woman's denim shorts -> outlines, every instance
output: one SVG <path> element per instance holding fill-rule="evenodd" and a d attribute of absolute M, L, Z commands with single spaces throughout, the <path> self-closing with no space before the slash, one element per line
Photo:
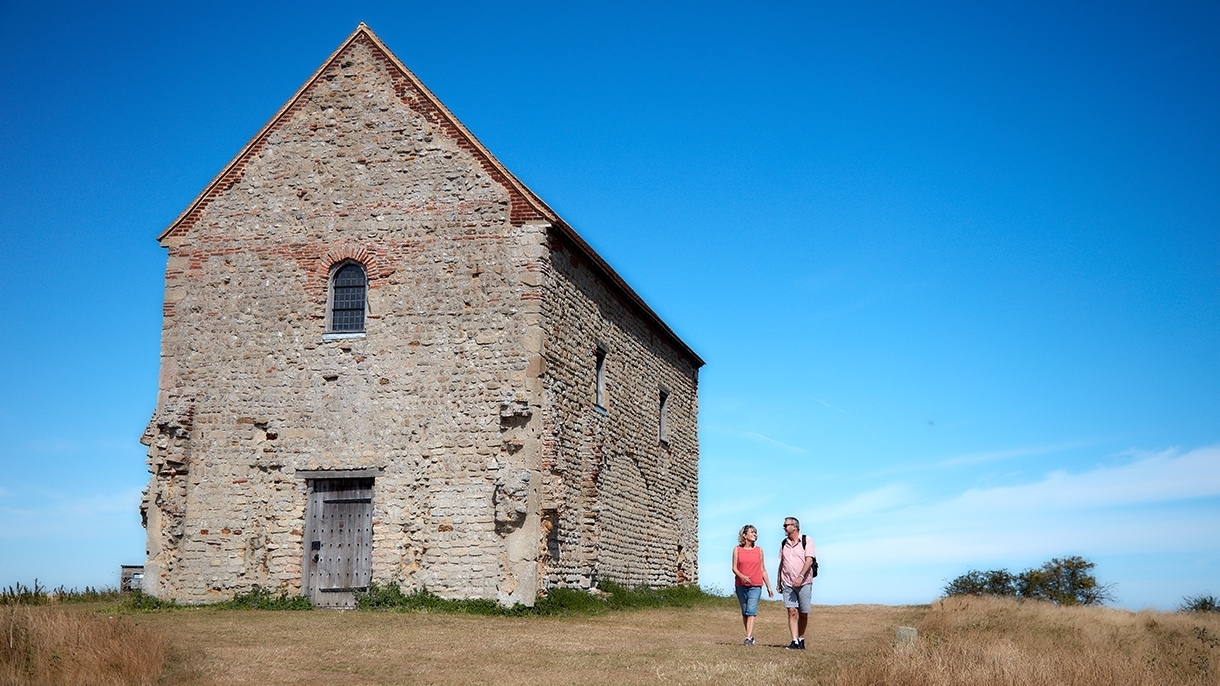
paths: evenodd
<path fill-rule="evenodd" d="M 736 586 L 736 594 L 741 606 L 741 611 L 743 616 L 756 616 L 762 588 L 761 586 Z"/>

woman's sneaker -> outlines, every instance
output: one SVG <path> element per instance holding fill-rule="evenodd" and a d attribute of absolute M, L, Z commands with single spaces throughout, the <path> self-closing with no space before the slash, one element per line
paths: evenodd
<path fill-rule="evenodd" d="M 745 646 L 755 646 L 755 637 L 748 637 L 744 639 L 743 644 Z"/>

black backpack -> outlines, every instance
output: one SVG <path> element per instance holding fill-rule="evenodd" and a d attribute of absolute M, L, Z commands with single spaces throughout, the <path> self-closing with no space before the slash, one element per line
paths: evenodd
<path fill-rule="evenodd" d="M 813 578 L 818 577 L 818 562 L 816 557 L 813 557 L 810 571 Z M 807 536 L 803 534 L 801 536 L 801 544 L 803 551 L 807 546 Z M 782 551 L 787 539 L 786 538 L 781 541 L 780 573 L 782 573 Z"/>

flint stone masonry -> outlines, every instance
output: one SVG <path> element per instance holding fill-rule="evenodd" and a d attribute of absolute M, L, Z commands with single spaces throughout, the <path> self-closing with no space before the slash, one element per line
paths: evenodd
<path fill-rule="evenodd" d="M 424 587 L 440 596 L 530 604 L 550 587 L 591 587 L 604 579 L 657 586 L 697 581 L 697 377 L 702 362 L 570 227 L 499 164 L 363 24 L 159 238 L 168 252 L 158 405 L 144 435 L 151 478 L 140 508 L 148 531 L 144 592 L 190 604 L 226 599 L 255 587 L 303 590 L 310 551 L 305 537 L 308 493 L 313 479 L 373 474 L 371 579 L 410 592 Z M 329 279 L 336 265 L 358 262 L 368 274 L 365 332 L 354 335 L 326 335 Z M 597 350 L 605 352 L 606 398 L 595 408 Z M 666 441 L 660 437 L 660 393 L 668 393 Z"/>

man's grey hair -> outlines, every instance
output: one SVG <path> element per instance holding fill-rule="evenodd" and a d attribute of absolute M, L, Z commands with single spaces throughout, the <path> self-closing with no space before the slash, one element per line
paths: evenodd
<path fill-rule="evenodd" d="M 799 520 L 795 517 L 786 517 L 785 522 L 791 521 L 796 527 L 799 532 L 800 526 Z"/>

